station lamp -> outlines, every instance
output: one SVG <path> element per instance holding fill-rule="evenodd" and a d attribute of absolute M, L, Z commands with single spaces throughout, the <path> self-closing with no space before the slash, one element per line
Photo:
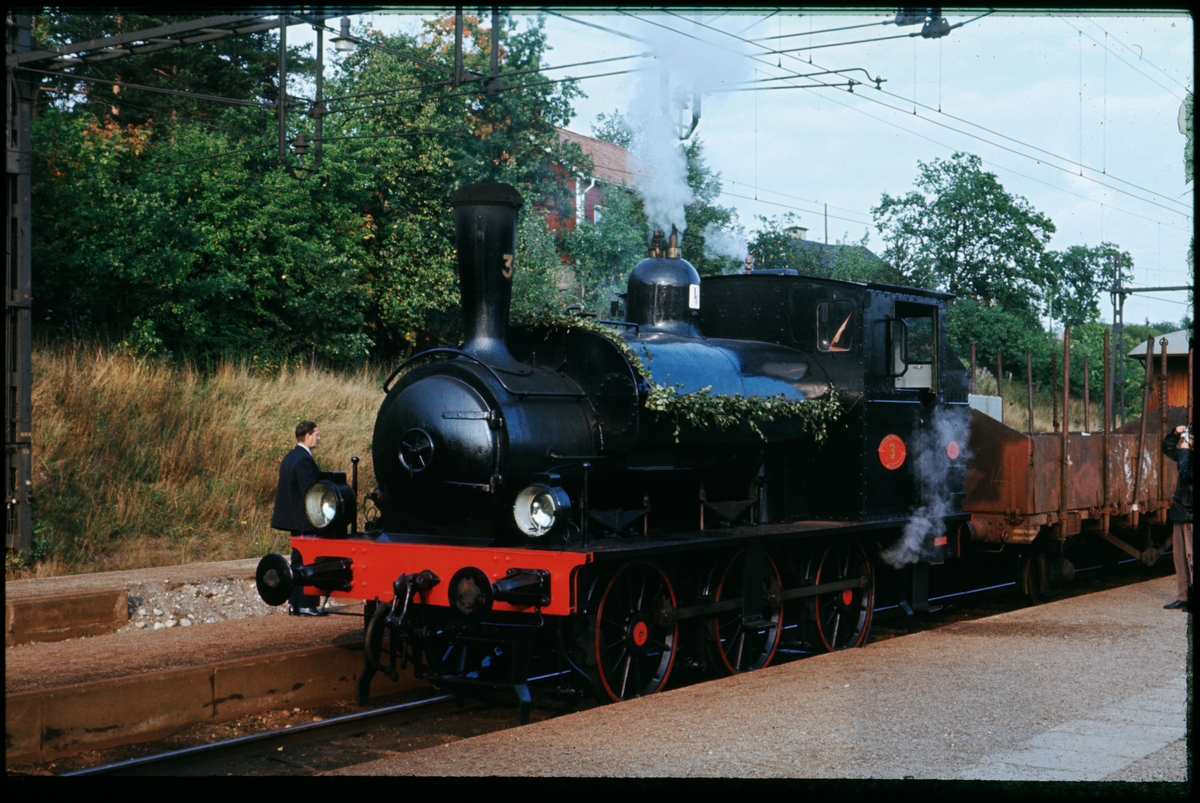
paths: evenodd
<path fill-rule="evenodd" d="M 354 50 L 356 46 L 355 42 L 350 36 L 350 21 L 348 17 L 342 17 L 340 21 L 340 26 L 341 30 L 340 34 L 332 39 L 335 49 L 339 52 L 350 52 Z"/>

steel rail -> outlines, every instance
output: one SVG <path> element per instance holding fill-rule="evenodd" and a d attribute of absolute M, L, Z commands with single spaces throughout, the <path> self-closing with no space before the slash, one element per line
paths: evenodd
<path fill-rule="evenodd" d="M 367 726 L 373 726 L 408 713 L 414 710 L 456 700 L 457 694 L 443 694 L 437 696 L 372 710 L 327 719 L 290 728 L 253 734 L 222 741 L 65 773 L 59 777 L 161 775 L 186 767 L 205 764 L 261 751 L 267 748 L 308 741 L 320 736 L 361 732 Z"/>

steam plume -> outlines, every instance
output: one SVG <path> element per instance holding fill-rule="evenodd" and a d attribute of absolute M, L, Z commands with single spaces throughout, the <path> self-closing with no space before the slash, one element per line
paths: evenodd
<path fill-rule="evenodd" d="M 747 254 L 748 244 L 743 231 L 739 228 L 736 232 L 723 229 L 715 223 L 710 223 L 704 227 L 701 233 L 704 238 L 704 252 L 707 257 L 714 258 L 722 257 L 741 262 Z"/>
<path fill-rule="evenodd" d="M 692 108 L 703 93 L 741 80 L 749 74 L 748 60 L 737 53 L 731 52 L 723 42 L 720 46 L 672 32 L 661 31 L 652 49 L 653 63 L 658 67 L 641 74 L 626 118 L 635 134 L 632 150 L 650 169 L 636 177 L 637 187 L 642 196 L 647 217 L 652 228 L 669 233 L 673 224 L 682 234 L 686 226 L 684 209 L 693 199 L 687 180 L 687 165 L 680 138 L 690 125 Z M 671 25 L 708 38 L 712 35 L 700 29 L 691 30 L 687 22 L 674 18 Z"/>
<path fill-rule="evenodd" d="M 947 444 L 953 440 L 960 446 L 960 455 L 953 463 L 957 466 L 963 466 L 971 457 L 966 448 L 969 426 L 969 412 L 965 409 L 939 408 L 934 414 L 932 428 L 919 434 L 910 445 L 914 456 L 919 503 L 913 512 L 900 538 L 893 546 L 881 553 L 881 557 L 897 569 L 933 556 L 933 538 L 944 533 L 943 518 L 955 512 L 949 482 L 951 471 L 955 469 L 946 451 Z"/>

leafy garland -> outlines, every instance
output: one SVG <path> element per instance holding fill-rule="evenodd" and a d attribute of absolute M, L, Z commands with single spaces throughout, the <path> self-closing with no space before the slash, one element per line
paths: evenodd
<path fill-rule="evenodd" d="M 646 398 L 646 408 L 655 412 L 658 418 L 669 417 L 674 424 L 675 443 L 679 442 L 681 425 L 685 422 L 699 429 L 717 428 L 723 430 L 744 422 L 765 442 L 767 438 L 758 426 L 759 422 L 788 418 L 799 419 L 806 431 L 810 431 L 818 445 L 827 439 L 827 427 L 841 415 L 841 409 L 836 391 L 831 388 L 828 398 L 809 400 L 787 400 L 783 394 L 766 398 L 756 396 L 746 397 L 738 395 L 712 395 L 710 386 L 688 394 L 679 394 L 676 386 L 652 385 L 652 389 Z"/>
<path fill-rule="evenodd" d="M 677 391 L 682 385 L 661 385 L 654 382 L 648 369 L 634 349 L 609 326 L 588 318 L 557 313 L 528 317 L 520 323 L 566 330 L 582 329 L 604 336 L 617 347 L 651 389 L 645 400 L 646 409 L 654 412 L 658 421 L 668 417 L 673 423 L 675 443 L 679 443 L 681 426 L 686 423 L 699 429 L 726 429 L 744 422 L 765 442 L 767 438 L 758 426 L 759 422 L 790 418 L 800 420 L 805 430 L 811 432 L 817 444 L 822 444 L 828 436 L 828 425 L 836 421 L 842 411 L 836 391 L 832 387 L 828 398 L 808 400 L 787 400 L 783 394 L 768 398 L 721 394 L 713 396 L 710 385 L 693 393 L 681 394 Z M 646 349 L 646 361 L 651 361 L 650 351 Z"/>
<path fill-rule="evenodd" d="M 523 317 L 513 322 L 519 325 L 543 327 L 565 330 L 580 329 L 599 334 L 612 342 L 629 362 L 639 377 L 645 379 L 651 386 L 655 387 L 649 370 L 636 351 L 622 338 L 617 335 L 613 326 L 600 323 L 596 319 L 562 313 L 542 313 Z M 647 348 L 646 353 L 646 361 L 653 361 Z"/>

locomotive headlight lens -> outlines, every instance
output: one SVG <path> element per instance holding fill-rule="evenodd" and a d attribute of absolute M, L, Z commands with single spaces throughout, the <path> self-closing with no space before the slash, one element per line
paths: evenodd
<path fill-rule="evenodd" d="M 305 507 L 307 517 L 312 525 L 319 530 L 326 528 L 333 522 L 339 511 L 339 497 L 335 489 L 330 485 L 324 482 L 318 482 L 309 489 L 305 497 Z"/>
<path fill-rule="evenodd" d="M 529 537 L 540 537 L 549 533 L 569 517 L 570 500 L 564 489 L 535 483 L 519 493 L 514 506 L 514 518 L 519 529 Z"/>

